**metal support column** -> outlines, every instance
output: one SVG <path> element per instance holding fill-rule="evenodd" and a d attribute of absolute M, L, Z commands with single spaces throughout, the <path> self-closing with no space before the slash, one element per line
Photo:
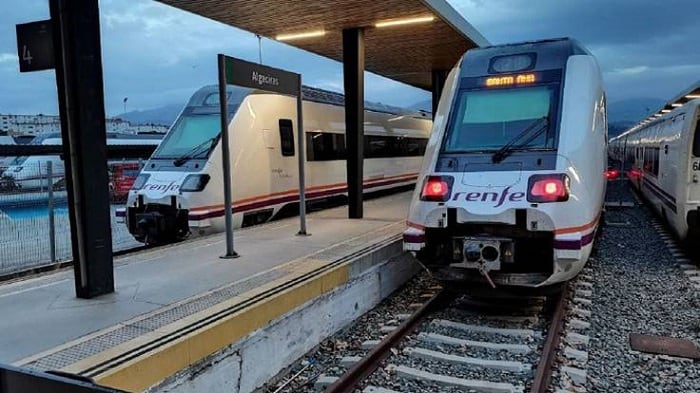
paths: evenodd
<path fill-rule="evenodd" d="M 365 64 L 364 41 L 364 32 L 362 28 L 343 29 L 343 60 L 346 128 L 347 174 L 349 214 L 349 218 L 363 218 L 363 189 L 364 125 L 364 72 Z"/>
<path fill-rule="evenodd" d="M 432 115 L 434 120 L 436 114 L 440 98 L 448 75 L 448 71 L 442 70 L 432 70 Z"/>
<path fill-rule="evenodd" d="M 98 0 L 50 0 L 50 9 L 53 26 L 57 90 L 61 124 L 71 228 L 72 251 L 74 263 L 76 295 L 81 298 L 89 298 L 114 292 L 114 283 L 108 178 L 104 100 L 101 55 Z"/>

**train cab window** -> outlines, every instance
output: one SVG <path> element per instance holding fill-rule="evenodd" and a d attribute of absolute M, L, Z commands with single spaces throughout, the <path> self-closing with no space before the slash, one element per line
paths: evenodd
<path fill-rule="evenodd" d="M 700 157 L 700 120 L 699 118 L 696 124 L 693 143 L 693 156 L 698 157 Z"/>
<path fill-rule="evenodd" d="M 294 144 L 293 125 L 292 121 L 289 119 L 279 119 L 279 126 L 281 146 L 281 152 L 283 156 L 294 156 L 295 152 Z"/>
<path fill-rule="evenodd" d="M 443 149 L 446 153 L 495 151 L 499 149 L 529 127 L 533 127 L 532 134 L 537 134 L 537 130 L 542 131 L 522 148 L 537 149 L 549 149 L 554 148 L 555 127 L 553 125 L 554 121 L 545 122 L 541 119 L 550 118 L 554 110 L 556 85 L 546 85 L 512 89 L 465 91 L 460 94 L 453 119 L 447 133 Z"/>

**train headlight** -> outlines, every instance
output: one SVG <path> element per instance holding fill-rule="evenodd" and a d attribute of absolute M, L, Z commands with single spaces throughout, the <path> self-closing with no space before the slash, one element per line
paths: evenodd
<path fill-rule="evenodd" d="M 148 180 L 150 176 L 149 174 L 139 174 L 134 181 L 133 185 L 132 186 L 132 190 L 139 190 L 145 185 Z"/>
<path fill-rule="evenodd" d="M 443 202 L 449 200 L 454 179 L 450 176 L 429 176 L 425 178 L 420 199 L 423 201 L 432 201 Z"/>
<path fill-rule="evenodd" d="M 541 203 L 566 201 L 569 199 L 570 187 L 570 182 L 569 177 L 565 174 L 550 174 L 546 175 L 534 175 L 529 178 L 528 185 L 528 191 L 527 200 L 530 202 Z"/>
<path fill-rule="evenodd" d="M 191 174 L 186 177 L 180 189 L 182 191 L 193 192 L 202 191 L 206 186 L 210 179 L 210 176 L 207 174 Z"/>

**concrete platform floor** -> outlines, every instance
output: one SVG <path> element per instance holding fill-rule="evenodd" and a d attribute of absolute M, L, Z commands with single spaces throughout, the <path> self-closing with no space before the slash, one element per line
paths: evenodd
<path fill-rule="evenodd" d="M 307 218 L 308 237 L 297 236 L 299 221 L 296 217 L 235 231 L 235 249 L 242 257 L 235 259 L 219 259 L 225 250 L 224 234 L 213 235 L 158 249 L 115 259 L 116 293 L 89 300 L 77 299 L 74 290 L 72 269 L 66 269 L 41 276 L 0 285 L 0 363 L 12 363 L 31 355 L 57 346 L 85 335 L 218 287 L 250 277 L 345 240 L 405 219 L 411 191 L 365 202 L 365 218 L 361 220 L 348 220 L 346 206 L 312 213 Z"/>

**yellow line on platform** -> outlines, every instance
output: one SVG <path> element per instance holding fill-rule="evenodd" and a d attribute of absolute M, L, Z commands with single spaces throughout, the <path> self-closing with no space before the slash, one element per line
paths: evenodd
<path fill-rule="evenodd" d="M 162 381 L 172 375 L 235 343 L 247 335 L 307 302 L 333 290 L 349 280 L 349 265 L 343 264 L 306 281 L 284 290 L 246 308 L 155 349 L 123 364 L 118 365 L 94 377 L 97 382 L 104 385 L 133 392 L 140 392 Z M 257 288 L 204 311 L 183 319 L 164 328 L 81 361 L 68 367 L 62 371 L 77 373 L 103 361 L 113 358 L 124 351 L 123 345 L 133 346 L 136 341 L 143 344 L 168 331 L 174 331 L 196 320 L 200 320 L 205 312 L 210 315 L 218 309 L 224 309 L 236 303 L 240 303 L 261 292 L 289 281 L 290 277 L 328 263 L 327 261 L 311 260 L 301 271 Z"/>

